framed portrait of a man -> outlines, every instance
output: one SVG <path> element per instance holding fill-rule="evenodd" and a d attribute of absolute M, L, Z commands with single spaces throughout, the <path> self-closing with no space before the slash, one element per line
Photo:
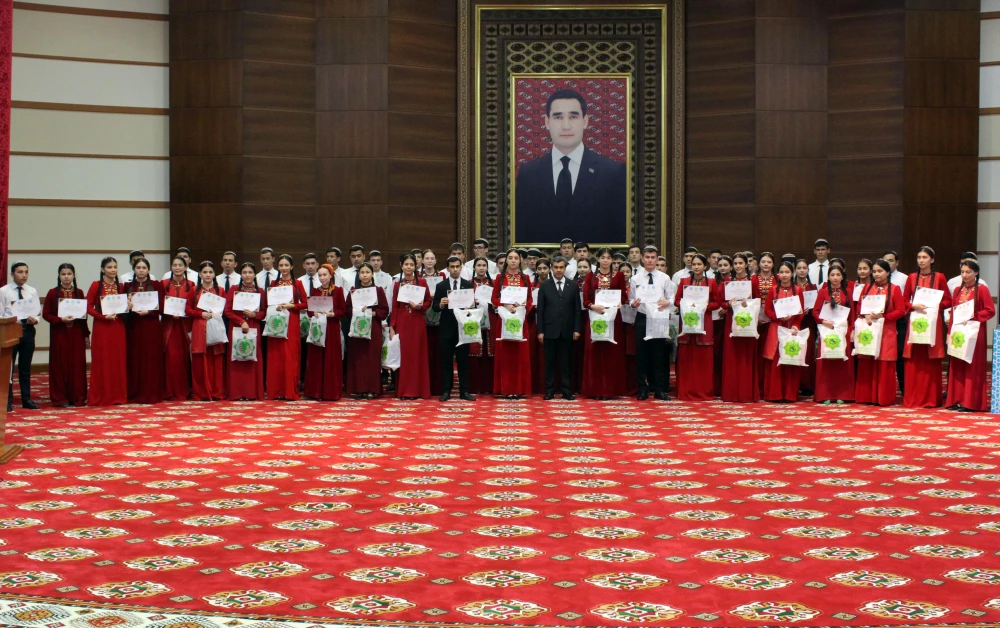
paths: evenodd
<path fill-rule="evenodd" d="M 626 74 L 515 74 L 511 76 L 510 171 L 512 245 L 519 246 L 556 246 L 565 237 L 598 245 L 624 246 L 628 244 L 633 202 L 631 187 L 631 77 Z"/>

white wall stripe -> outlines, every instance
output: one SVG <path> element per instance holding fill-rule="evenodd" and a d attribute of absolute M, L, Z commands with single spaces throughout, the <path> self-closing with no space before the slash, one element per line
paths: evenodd
<path fill-rule="evenodd" d="M 153 66 L 139 66 L 24 58 L 15 57 L 12 61 L 13 71 L 13 100 L 96 105 L 160 108 L 169 107 L 168 68 Z"/>
<path fill-rule="evenodd" d="M 12 52 L 62 57 L 72 57 L 160 63 L 169 62 L 168 34 L 168 23 L 161 21 L 139 20 L 123 20 L 105 17 L 76 15 L 15 9 L 14 13 L 15 35 Z"/>
<path fill-rule="evenodd" d="M 146 160 L 122 160 L 46 157 L 13 156 L 10 161 L 10 198 L 71 199 L 108 201 L 120 200 L 165 202 L 169 200 L 169 162 Z"/>
<path fill-rule="evenodd" d="M 169 13 L 169 7 L 168 0 L 27 0 L 32 3 L 36 4 L 91 9 L 144 13 L 161 14 L 165 15 Z"/>

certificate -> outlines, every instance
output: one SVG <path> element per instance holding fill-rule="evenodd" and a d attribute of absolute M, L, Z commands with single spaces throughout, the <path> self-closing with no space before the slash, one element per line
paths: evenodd
<path fill-rule="evenodd" d="M 166 297 L 164 305 L 164 314 L 170 316 L 186 317 L 186 310 L 187 300 L 182 298 L 174 297 Z"/>
<path fill-rule="evenodd" d="M 422 303 L 424 300 L 426 292 L 426 288 L 424 286 L 413 284 L 400 284 L 397 296 L 397 302 L 407 303 Z"/>
<path fill-rule="evenodd" d="M 779 320 L 789 316 L 795 316 L 802 313 L 802 309 L 800 300 L 797 296 L 793 296 L 774 300 L 773 304 L 775 311 L 776 318 Z"/>
<path fill-rule="evenodd" d="M 817 299 L 818 291 L 814 290 L 803 291 L 803 297 L 804 305 L 805 309 L 812 309 L 815 305 Z"/>
<path fill-rule="evenodd" d="M 58 316 L 61 318 L 72 317 L 76 319 L 82 319 L 86 317 L 88 304 L 86 299 L 60 299 L 58 309 Z"/>
<path fill-rule="evenodd" d="M 953 311 L 953 325 L 958 325 L 966 322 L 972 319 L 974 315 L 974 300 L 970 300 L 959 305 L 954 306 Z"/>
<path fill-rule="evenodd" d="M 439 275 L 432 276 L 428 276 L 423 278 L 431 294 L 435 293 L 437 285 L 444 279 Z"/>
<path fill-rule="evenodd" d="M 860 315 L 876 314 L 884 312 L 886 298 L 885 295 L 870 295 L 862 297 Z"/>
<path fill-rule="evenodd" d="M 750 299 L 752 296 L 752 283 L 749 281 L 732 281 L 725 284 L 725 297 L 727 301 Z"/>
<path fill-rule="evenodd" d="M 209 292 L 203 292 L 200 297 L 197 306 L 201 310 L 215 314 L 223 312 L 225 307 L 225 298 Z"/>
<path fill-rule="evenodd" d="M 11 302 L 11 308 L 12 312 L 15 317 L 20 320 L 24 320 L 29 317 L 38 318 L 40 315 L 40 307 L 38 297 L 22 299 Z"/>
<path fill-rule="evenodd" d="M 929 308 L 936 307 L 940 304 L 944 294 L 942 290 L 933 289 L 921 287 L 916 289 L 913 299 L 913 305 L 922 305 Z"/>
<path fill-rule="evenodd" d="M 501 290 L 500 300 L 501 304 L 519 304 L 523 305 L 526 303 L 528 294 L 526 287 L 522 287 L 504 286 Z"/>
<path fill-rule="evenodd" d="M 835 310 L 831 305 L 829 301 L 823 305 L 820 314 L 820 320 L 829 321 L 835 324 L 835 325 L 845 323 L 847 322 L 851 308 L 843 306 L 838 306 Z"/>
<path fill-rule="evenodd" d="M 449 291 L 448 296 L 449 302 L 448 307 L 453 310 L 458 309 L 467 309 L 475 307 L 475 293 L 474 289 L 460 289 Z"/>
<path fill-rule="evenodd" d="M 101 310 L 104 315 L 117 314 L 122 314 L 128 312 L 128 297 L 124 294 L 118 294 L 114 295 L 109 295 L 102 298 L 101 301 L 102 306 Z"/>
<path fill-rule="evenodd" d="M 595 304 L 606 308 L 619 307 L 621 306 L 621 290 L 604 289 L 606 290 L 598 290 L 595 295 Z"/>
<path fill-rule="evenodd" d="M 269 306 L 274 306 L 282 304 L 293 303 L 293 286 L 280 286 L 278 287 L 272 287 L 267 290 L 267 297 Z"/>
<path fill-rule="evenodd" d="M 308 298 L 308 310 L 315 313 L 325 313 L 333 311 L 333 298 L 329 296 L 316 296 Z"/>
<path fill-rule="evenodd" d="M 377 295 L 376 288 L 372 287 L 367 288 L 357 288 L 351 293 L 352 307 L 354 309 L 358 309 L 369 306 L 377 306 Z"/>
<path fill-rule="evenodd" d="M 709 286 L 692 286 L 690 285 L 685 287 L 683 295 L 684 300 L 696 302 L 708 302 L 710 295 Z"/>
<path fill-rule="evenodd" d="M 863 289 L 866 284 L 856 283 L 853 292 L 852 297 L 852 301 L 856 303 L 860 300 L 863 290 Z"/>
<path fill-rule="evenodd" d="M 233 304 L 233 309 L 238 312 L 249 311 L 258 312 L 260 309 L 261 295 L 257 292 L 242 292 L 238 291 L 234 293 Z"/>
<path fill-rule="evenodd" d="M 644 304 L 656 305 L 663 296 L 662 290 L 656 284 L 639 284 L 635 286 L 636 297 Z"/>
<path fill-rule="evenodd" d="M 491 304 L 493 289 L 493 287 L 487 284 L 484 284 L 477 287 L 475 291 L 475 297 L 478 304 L 485 307 Z"/>
<path fill-rule="evenodd" d="M 131 295 L 133 311 L 159 311 L 159 295 L 155 292 L 136 292 Z"/>

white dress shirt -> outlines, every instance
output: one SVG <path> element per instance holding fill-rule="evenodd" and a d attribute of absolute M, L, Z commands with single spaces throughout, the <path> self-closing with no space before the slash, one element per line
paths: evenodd
<path fill-rule="evenodd" d="M 315 287 L 317 288 L 321 286 L 321 283 L 318 276 L 318 272 L 311 277 L 311 282 L 308 273 L 296 279 L 301 283 L 307 297 L 311 295 L 312 288 Z"/>
<path fill-rule="evenodd" d="M 187 279 L 191 281 L 197 285 L 200 281 L 199 275 L 198 271 L 188 268 L 185 273 Z M 163 275 L 162 280 L 166 280 L 171 279 L 173 272 L 169 271 Z M 123 277 L 118 280 L 122 283 L 125 283 L 124 277 Z M 129 275 L 133 273 L 126 273 Z"/>
<path fill-rule="evenodd" d="M 355 285 L 358 270 L 351 266 L 350 268 L 342 269 L 341 276 L 341 286 L 346 296 Z"/>
<path fill-rule="evenodd" d="M 256 283 L 258 288 L 263 289 L 265 288 L 265 275 L 269 276 L 268 283 L 268 288 L 272 286 L 278 279 L 279 275 L 276 269 L 272 268 L 270 271 L 262 270 L 256 276 Z"/>
<path fill-rule="evenodd" d="M 662 294 L 664 299 L 668 300 L 670 304 L 667 309 L 675 312 L 674 298 L 677 290 L 677 286 L 669 276 L 659 271 L 654 269 L 652 273 L 654 285 L 658 286 L 659 290 Z M 643 284 L 648 284 L 648 276 L 651 274 L 641 267 L 636 270 L 630 281 L 629 292 L 629 301 L 634 300 L 638 285 Z"/>
<path fill-rule="evenodd" d="M 905 287 L 907 280 L 908 276 L 906 274 L 902 273 L 897 270 L 892 272 L 889 279 L 892 284 L 898 286 L 902 292 Z"/>
<path fill-rule="evenodd" d="M 21 287 L 21 297 L 18 296 L 18 286 L 12 281 L 0 288 L 0 308 L 2 308 L 2 317 L 9 318 L 14 316 L 11 306 L 12 302 L 22 299 L 29 299 L 34 298 L 39 305 L 39 311 L 35 318 L 41 320 L 40 303 L 36 289 L 26 284 Z"/>
<path fill-rule="evenodd" d="M 828 259 L 822 263 L 817 260 L 809 264 L 808 269 L 809 282 L 815 285 L 825 284 L 828 278 L 830 264 Z M 823 275 L 822 282 L 820 279 L 820 266 L 823 270 Z"/>
<path fill-rule="evenodd" d="M 962 283 L 962 279 L 961 274 L 957 276 L 952 278 L 947 282 L 947 286 L 949 291 L 949 295 L 953 294 L 955 289 L 959 287 Z M 980 283 L 987 286 L 992 295 L 992 290 L 986 282 L 980 277 Z"/>
<path fill-rule="evenodd" d="M 580 169 L 585 148 L 582 142 L 568 156 L 570 159 L 568 166 L 571 178 L 571 190 L 575 192 L 575 187 L 577 182 Z M 559 150 L 554 148 L 551 152 L 553 169 L 553 191 L 557 189 L 559 176 L 563 168 L 563 164 L 561 160 L 564 155 Z"/>
<path fill-rule="evenodd" d="M 675 272 L 671 279 L 675 285 L 679 285 L 680 281 L 685 278 L 689 278 L 691 275 L 691 270 L 688 268 L 684 268 L 676 272 Z M 715 279 L 715 272 L 711 269 L 706 269 L 705 273 L 705 277 L 711 279 Z M 645 269 L 640 266 L 636 271 Z"/>
<path fill-rule="evenodd" d="M 394 281 L 392 276 L 382 270 L 374 274 L 373 281 L 375 285 L 382 288 L 385 294 L 389 312 L 391 314 L 393 307 L 393 297 Z M 388 326 L 388 318 L 383 322 L 383 326 Z"/>
<path fill-rule="evenodd" d="M 238 272 L 234 272 L 227 275 L 224 273 L 219 275 L 216 279 L 218 286 L 228 294 L 228 290 L 226 290 L 226 278 L 229 277 L 229 289 L 240 285 L 241 281 L 241 277 Z"/>

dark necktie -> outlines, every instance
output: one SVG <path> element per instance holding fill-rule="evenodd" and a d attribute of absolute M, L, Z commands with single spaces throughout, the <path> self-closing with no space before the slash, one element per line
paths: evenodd
<path fill-rule="evenodd" d="M 18 300 L 22 300 L 23 298 L 22 287 L 20 286 L 17 287 L 18 296 Z"/>
<path fill-rule="evenodd" d="M 561 159 L 563 166 L 558 176 L 556 190 L 556 201 L 558 206 L 568 209 L 572 196 L 572 183 L 571 174 L 569 168 L 570 158 L 564 155 Z"/>
<path fill-rule="evenodd" d="M 560 295 L 562 294 L 563 288 L 562 282 L 561 279 L 558 283 L 557 281 L 557 289 Z"/>
<path fill-rule="evenodd" d="M 457 280 L 453 280 L 453 290 L 458 290 L 458 287 Z"/>
<path fill-rule="evenodd" d="M 228 294 L 230 287 L 230 276 L 226 274 L 225 286 L 225 290 L 227 294 Z"/>
<path fill-rule="evenodd" d="M 824 281 L 824 267 L 825 265 L 821 263 L 819 266 L 819 271 L 818 284 L 822 284 Z"/>
<path fill-rule="evenodd" d="M 652 274 L 653 273 L 648 273 L 648 284 L 653 286 L 654 282 Z"/>
<path fill-rule="evenodd" d="M 269 289 L 270 279 L 270 272 L 265 270 L 264 287 L 265 292 Z"/>

